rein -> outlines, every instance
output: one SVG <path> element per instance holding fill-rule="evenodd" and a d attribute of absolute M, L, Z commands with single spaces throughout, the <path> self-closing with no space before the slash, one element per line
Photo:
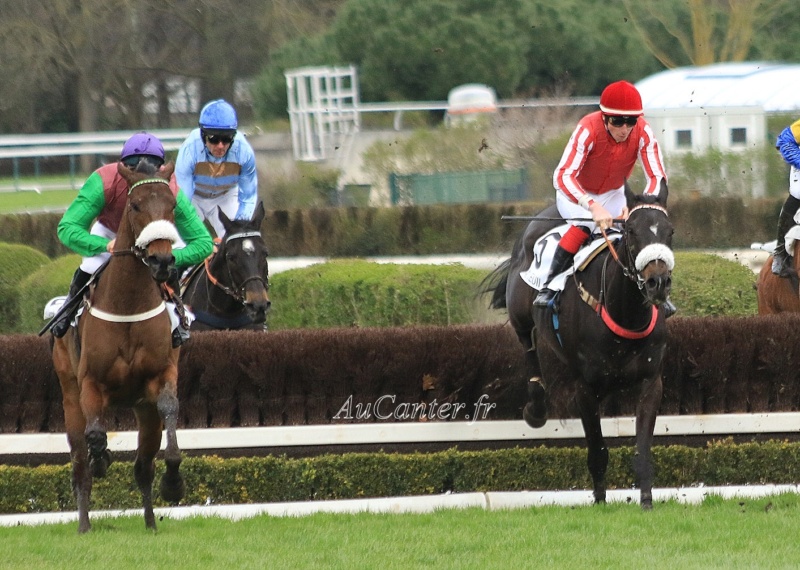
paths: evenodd
<path fill-rule="evenodd" d="M 210 267 L 211 256 L 205 259 L 204 264 L 206 274 L 210 282 L 229 296 L 241 304 L 245 303 L 244 291 L 247 284 L 252 281 L 260 281 L 267 290 L 269 288 L 264 278 L 258 274 L 247 278 L 235 289 L 220 282 L 212 273 Z M 224 243 L 226 244 L 230 241 L 236 239 L 243 239 L 251 237 L 263 238 L 259 230 L 232 234 L 225 237 Z M 226 262 L 229 280 L 233 286 L 233 278 L 229 267 Z M 213 304 L 209 296 L 209 303 Z"/>
<path fill-rule="evenodd" d="M 601 318 L 611 332 L 623 338 L 633 340 L 645 338 L 650 335 L 655 327 L 658 317 L 658 309 L 653 305 L 649 323 L 643 328 L 637 331 L 627 329 L 615 322 L 605 307 L 605 293 L 606 273 L 609 259 L 607 255 L 603 264 L 601 275 L 599 300 L 589 293 L 577 279 L 577 274 L 573 272 L 573 279 L 580 298 L 590 306 Z M 644 297 L 644 280 L 637 269 L 630 248 L 629 240 L 625 239 L 625 249 L 627 264 L 621 261 L 616 251 L 606 234 L 605 230 L 601 230 L 604 239 L 611 256 L 621 269 L 624 276 L 635 283 Z M 632 209 L 629 215 L 640 209 L 656 209 L 668 215 L 666 209 L 661 206 L 653 204 L 640 204 Z"/>

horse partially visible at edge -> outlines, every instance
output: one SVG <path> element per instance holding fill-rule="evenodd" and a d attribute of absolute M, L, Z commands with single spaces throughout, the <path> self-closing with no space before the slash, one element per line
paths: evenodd
<path fill-rule="evenodd" d="M 180 238 L 173 222 L 176 199 L 167 183 L 175 166 L 169 162 L 161 173 L 133 172 L 120 163 L 119 172 L 128 183 L 128 196 L 111 259 L 91 290 L 77 328 L 73 328 L 62 338 L 55 338 L 53 346 L 53 363 L 61 385 L 66 430 L 72 465 L 72 483 L 78 506 L 80 534 L 90 530 L 89 509 L 93 478 L 105 477 L 110 462 L 105 413 L 109 407 L 128 407 L 133 409 L 138 427 L 138 445 L 134 467 L 135 480 L 141 494 L 146 528 L 156 530 L 152 490 L 155 473 L 155 458 L 161 446 L 162 428 L 166 431 L 165 471 L 160 484 L 160 494 L 168 502 L 177 503 L 184 497 L 185 485 L 180 473 L 181 455 L 176 436 L 179 403 L 177 395 L 179 348 L 172 348 L 171 322 L 162 287 L 175 263 L 171 246 Z"/>
<path fill-rule="evenodd" d="M 758 310 L 758 315 L 776 314 L 784 312 L 800 312 L 800 239 L 795 239 L 791 248 L 786 248 L 792 256 L 793 274 L 789 277 L 780 277 L 772 272 L 773 255 L 770 255 L 762 267 L 756 282 Z M 800 237 L 800 226 L 794 226 L 787 234 L 795 232 Z"/>
<path fill-rule="evenodd" d="M 606 500 L 605 478 L 609 457 L 601 428 L 600 405 L 609 394 L 618 390 L 638 387 L 640 396 L 636 408 L 636 453 L 633 465 L 642 509 L 651 510 L 653 473 L 651 451 L 655 423 L 662 396 L 662 373 L 667 337 L 664 304 L 669 297 L 674 259 L 671 244 L 674 230 L 666 209 L 668 193 L 664 182 L 657 196 L 634 196 L 626 187 L 629 215 L 620 238 L 600 252 L 584 267 L 569 277 L 558 299 L 557 315 L 550 307 L 532 307 L 537 292 L 519 276 L 534 263 L 534 243 L 561 223 L 549 219 L 560 217 L 554 205 L 539 214 L 548 220 L 532 220 L 513 247 L 511 257 L 484 279 L 482 292 L 492 292 L 491 308 L 507 308 L 510 323 L 525 351 L 529 371 L 528 400 L 523 410 L 523 419 L 534 428 L 542 427 L 547 419 L 548 381 L 557 374 L 555 369 L 545 369 L 541 363 L 561 361 L 559 367 L 574 384 L 576 401 L 586 438 L 588 467 L 593 483 L 593 493 L 596 504 Z M 557 358 L 540 359 L 539 353 L 552 352 Z"/>
<path fill-rule="evenodd" d="M 227 232 L 218 245 L 218 250 L 200 267 L 189 275 L 183 287 L 183 302 L 195 315 L 191 330 L 266 330 L 266 317 L 272 305 L 268 294 L 269 286 L 268 251 L 261 233 L 261 227 L 265 214 L 263 203 L 259 202 L 250 220 L 231 220 L 219 209 L 219 218 Z"/>

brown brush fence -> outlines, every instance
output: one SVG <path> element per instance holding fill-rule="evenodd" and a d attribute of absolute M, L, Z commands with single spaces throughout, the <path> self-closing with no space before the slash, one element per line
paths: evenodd
<path fill-rule="evenodd" d="M 495 406 L 485 419 L 520 419 L 526 381 L 522 348 L 509 327 L 494 325 L 468 325 L 445 327 L 344 328 L 257 333 L 197 332 L 181 352 L 180 372 L 181 428 L 296 425 L 390 421 L 420 421 L 418 404 L 450 404 L 450 418 L 463 419 L 483 394 Z M 673 318 L 669 323 L 662 415 L 796 411 L 800 405 L 800 315 L 784 315 L 767 317 Z M 49 340 L 27 335 L 0 336 L 0 433 L 61 432 L 64 428 L 60 389 L 51 366 Z M 551 418 L 575 418 L 568 379 L 556 378 L 551 391 Z M 621 393 L 606 401 L 605 415 L 633 415 L 636 395 Z M 119 410 L 108 426 L 115 431 L 134 428 L 132 412 Z M 367 405 L 373 405 L 384 396 L 380 416 L 399 413 L 380 420 L 373 409 L 365 415 Z"/>

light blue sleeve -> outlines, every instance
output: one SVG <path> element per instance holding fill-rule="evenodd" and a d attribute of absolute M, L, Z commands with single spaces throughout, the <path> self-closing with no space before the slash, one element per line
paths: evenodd
<path fill-rule="evenodd" d="M 241 170 L 238 183 L 239 189 L 238 197 L 239 207 L 235 217 L 237 219 L 251 219 L 255 208 L 258 196 L 258 186 L 255 154 L 252 147 L 246 139 L 242 139 L 240 161 Z"/>
<path fill-rule="evenodd" d="M 195 189 L 194 184 L 194 172 L 197 161 L 194 140 L 200 134 L 193 131 L 187 138 L 180 147 L 176 161 L 175 171 L 175 175 L 178 186 L 183 192 L 188 200 L 191 202 Z"/>

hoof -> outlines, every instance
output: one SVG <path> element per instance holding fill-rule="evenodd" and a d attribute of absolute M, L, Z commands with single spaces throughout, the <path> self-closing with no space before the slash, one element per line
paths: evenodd
<path fill-rule="evenodd" d="M 523 418 L 528 425 L 534 428 L 539 428 L 544 426 L 547 420 L 547 396 L 543 385 L 538 377 L 530 379 L 528 386 L 528 396 L 529 400 L 523 410 Z"/>
<path fill-rule="evenodd" d="M 165 473 L 160 482 L 159 488 L 159 492 L 163 500 L 170 504 L 178 504 L 185 495 L 185 482 L 180 474 L 175 477 L 169 476 Z"/>
<path fill-rule="evenodd" d="M 540 428 L 544 426 L 547 420 L 546 413 L 542 414 L 537 414 L 535 405 L 529 402 L 525 406 L 523 410 L 523 419 L 531 428 Z"/>
<path fill-rule="evenodd" d="M 107 449 L 98 454 L 92 454 L 90 457 L 90 465 L 93 478 L 103 478 L 106 476 L 108 468 L 112 462 L 111 455 Z"/>

